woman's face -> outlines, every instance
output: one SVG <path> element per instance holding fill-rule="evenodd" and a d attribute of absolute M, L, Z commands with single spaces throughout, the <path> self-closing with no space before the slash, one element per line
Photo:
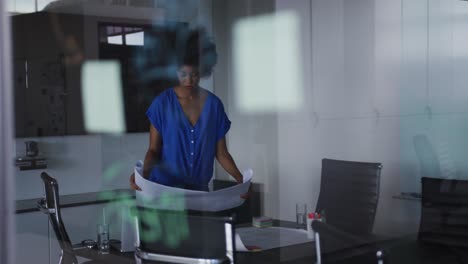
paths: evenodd
<path fill-rule="evenodd" d="M 185 65 L 181 67 L 180 67 L 177 72 L 177 76 L 179 81 L 179 85 L 182 87 L 191 89 L 192 88 L 197 88 L 200 80 L 200 76 L 199 74 L 198 67 L 197 67 Z"/>

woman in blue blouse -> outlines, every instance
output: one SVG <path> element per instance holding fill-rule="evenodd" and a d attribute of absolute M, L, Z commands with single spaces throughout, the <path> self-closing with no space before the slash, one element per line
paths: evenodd
<path fill-rule="evenodd" d="M 159 184 L 193 190 L 208 191 L 208 184 L 213 175 L 214 158 L 216 158 L 223 168 L 239 183 L 243 183 L 243 178 L 227 148 L 225 136 L 230 128 L 231 123 L 226 114 L 221 100 L 214 94 L 199 86 L 200 78 L 209 76 L 216 62 L 216 47 L 207 37 L 204 30 L 194 30 L 187 34 L 184 52 L 177 52 L 177 75 L 178 85 L 167 89 L 155 98 L 146 113 L 150 123 L 150 143 L 144 160 L 143 177 Z M 141 190 L 136 184 L 134 175 L 131 175 L 130 180 L 131 189 Z"/>

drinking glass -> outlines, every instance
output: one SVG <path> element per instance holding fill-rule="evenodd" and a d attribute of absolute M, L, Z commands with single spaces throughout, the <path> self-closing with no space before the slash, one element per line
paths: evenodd
<path fill-rule="evenodd" d="M 107 224 L 98 224 L 97 227 L 97 244 L 99 252 L 99 253 L 104 254 L 108 254 L 109 252 L 109 225 Z"/>
<path fill-rule="evenodd" d="M 296 220 L 297 228 L 305 228 L 306 226 L 307 207 L 307 204 L 303 203 L 296 203 Z"/>

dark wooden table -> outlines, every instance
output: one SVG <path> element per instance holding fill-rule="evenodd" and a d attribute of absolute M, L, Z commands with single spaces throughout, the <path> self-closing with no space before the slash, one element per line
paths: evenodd
<path fill-rule="evenodd" d="M 135 263 L 134 253 L 133 252 L 123 253 L 120 252 L 112 248 L 111 247 L 109 254 L 100 254 L 97 249 L 83 249 L 75 250 L 76 255 L 80 257 L 83 257 L 101 263 L 106 263 L 127 264 L 131 264 Z"/>
<path fill-rule="evenodd" d="M 465 250 L 461 251 L 448 250 L 443 247 L 422 245 L 417 242 L 417 236 L 413 234 L 408 236 L 390 238 L 388 237 L 375 241 L 377 247 L 386 253 L 389 263 L 415 264 L 440 263 L 468 263 L 468 251 Z M 289 264 L 306 264 L 315 263 L 316 259 L 314 242 L 306 242 L 308 243 L 299 244 L 255 252 L 235 252 L 236 263 L 241 264 L 272 264 L 276 263 Z M 109 263 L 126 264 L 135 263 L 134 252 L 120 253 L 119 251 L 112 249 L 109 254 L 103 255 L 98 254 L 97 250 L 82 249 L 77 251 L 77 255 L 104 263 Z M 344 264 L 355 263 L 377 263 L 374 254 L 364 256 L 359 256 L 344 260 L 336 263 Z M 295 228 L 295 223 L 284 221 L 275 221 L 273 226 Z M 248 227 L 248 224 L 235 226 L 238 227 Z M 467 262 L 459 262 L 460 258 Z"/>
<path fill-rule="evenodd" d="M 262 264 L 285 263 L 293 264 L 296 263 L 315 263 L 314 242 L 309 242 L 307 243 L 294 245 L 255 252 L 235 252 L 236 263 L 243 264 Z M 104 263 L 113 263 L 120 264 L 135 263 L 134 252 L 122 253 L 114 249 L 111 249 L 109 254 L 99 254 L 97 250 L 91 249 L 81 249 L 76 251 L 76 255 Z M 273 225 L 284 227 L 295 228 L 295 223 L 284 221 L 275 221 Z M 250 225 L 244 224 L 235 227 L 246 227 Z"/>

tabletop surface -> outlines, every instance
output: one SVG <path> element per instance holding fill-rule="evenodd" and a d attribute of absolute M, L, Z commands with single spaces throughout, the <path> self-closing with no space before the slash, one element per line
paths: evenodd
<path fill-rule="evenodd" d="M 261 264 L 266 263 L 297 263 L 301 263 L 315 260 L 314 249 L 314 242 L 306 242 L 308 243 L 299 244 L 255 252 L 235 252 L 236 263 L 252 263 Z M 114 249 L 111 249 L 110 253 L 105 255 L 99 254 L 97 250 L 81 249 L 76 251 L 76 255 L 106 263 L 120 263 L 124 264 L 129 263 L 135 263 L 134 254 L 133 252 L 122 253 Z M 274 220 L 274 226 L 278 226 L 292 228 L 296 228 L 296 224 L 292 222 Z M 235 227 L 247 227 L 252 225 L 246 224 L 238 225 Z"/>

